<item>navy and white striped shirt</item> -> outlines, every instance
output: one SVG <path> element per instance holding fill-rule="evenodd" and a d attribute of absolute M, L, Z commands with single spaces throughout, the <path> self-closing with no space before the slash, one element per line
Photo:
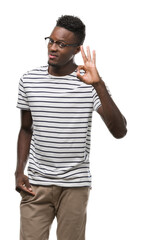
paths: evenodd
<path fill-rule="evenodd" d="M 93 110 L 97 110 L 101 103 L 99 98 L 95 90 L 92 85 L 88 85 L 81 81 L 76 76 L 76 71 L 63 77 L 50 75 L 48 72 L 48 66 L 44 66 L 28 72 L 20 79 L 19 86 L 19 94 L 17 107 L 23 110 L 30 110 L 32 115 L 33 123 L 33 133 L 30 147 L 28 171 L 29 180 L 31 184 L 48 186 L 49 185 L 54 185 L 66 187 L 72 187 L 91 186 L 91 176 L 89 166 L 89 158 L 90 148 L 91 130 L 92 116 Z"/>

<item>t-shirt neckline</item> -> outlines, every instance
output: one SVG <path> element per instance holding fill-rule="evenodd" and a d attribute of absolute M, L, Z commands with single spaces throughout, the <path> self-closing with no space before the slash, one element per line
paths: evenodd
<path fill-rule="evenodd" d="M 48 66 L 50 65 L 47 65 L 47 71 L 48 75 L 54 78 L 61 78 L 69 76 L 75 74 L 77 72 L 77 68 L 72 72 L 66 75 L 59 76 L 50 74 L 48 70 Z"/>

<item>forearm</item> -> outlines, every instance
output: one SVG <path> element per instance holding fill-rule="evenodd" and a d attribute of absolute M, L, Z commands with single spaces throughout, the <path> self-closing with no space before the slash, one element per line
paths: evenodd
<path fill-rule="evenodd" d="M 93 84 L 93 86 L 95 89 L 101 101 L 102 106 L 103 110 L 103 118 L 108 128 L 113 135 L 113 136 L 117 138 L 121 138 L 125 136 L 127 131 L 126 126 L 126 121 L 125 119 L 118 108 L 109 94 L 103 81 L 101 80 L 97 83 Z"/>
<path fill-rule="evenodd" d="M 102 107 L 101 107 L 97 110 L 104 120 L 108 128 L 113 135 L 113 136 L 117 138 L 121 138 L 125 136 L 127 131 L 126 126 L 126 122 L 123 116 L 114 102 L 110 96 L 106 88 L 104 83 L 101 79 L 97 70 L 96 65 L 96 54 L 94 50 L 91 57 L 90 49 L 91 48 L 87 47 L 87 56 L 84 51 L 83 46 L 80 47 L 82 56 L 84 62 L 84 66 L 78 66 L 77 76 L 79 79 L 87 84 L 91 84 L 95 89 L 100 99 Z M 80 74 L 80 73 L 81 68 L 82 69 L 84 70 L 84 75 Z"/>
<path fill-rule="evenodd" d="M 30 145 L 32 134 L 32 130 L 26 130 L 21 128 L 20 132 L 19 132 L 17 148 L 17 165 L 15 174 L 24 173 L 24 171 L 27 161 L 29 153 Z"/>

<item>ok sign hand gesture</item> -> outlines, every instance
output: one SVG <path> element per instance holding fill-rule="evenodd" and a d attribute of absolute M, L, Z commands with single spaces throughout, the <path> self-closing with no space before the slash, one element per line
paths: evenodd
<path fill-rule="evenodd" d="M 82 46 L 80 47 L 83 60 L 84 61 L 84 65 L 82 65 L 78 66 L 77 76 L 79 79 L 87 84 L 94 85 L 99 82 L 101 81 L 101 79 L 96 68 L 96 54 L 94 50 L 93 49 L 92 58 L 91 56 L 90 49 L 91 48 L 87 47 L 87 57 L 84 51 L 83 46 Z M 80 72 L 81 69 L 85 71 L 84 75 L 81 75 Z"/>

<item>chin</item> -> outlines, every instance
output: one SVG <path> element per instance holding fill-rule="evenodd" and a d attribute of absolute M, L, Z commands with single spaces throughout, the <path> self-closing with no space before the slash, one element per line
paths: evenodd
<path fill-rule="evenodd" d="M 55 63 L 48 61 L 48 65 L 53 67 L 57 67 L 60 66 L 56 63 Z"/>

